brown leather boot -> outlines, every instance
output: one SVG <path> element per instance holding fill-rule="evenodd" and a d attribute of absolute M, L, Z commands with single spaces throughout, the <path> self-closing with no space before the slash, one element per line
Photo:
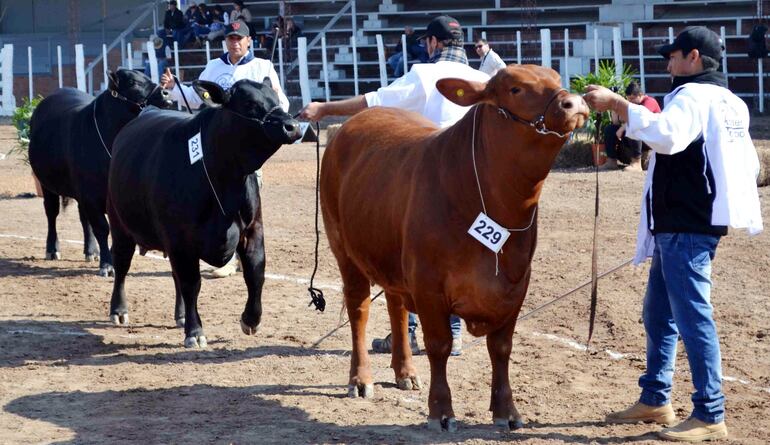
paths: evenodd
<path fill-rule="evenodd" d="M 683 422 L 671 428 L 665 428 L 657 434 L 664 439 L 674 441 L 695 442 L 720 439 L 728 437 L 728 432 L 724 421 L 718 423 L 712 424 L 707 423 L 693 417 L 691 417 Z"/>
<path fill-rule="evenodd" d="M 630 408 L 608 414 L 605 419 L 605 423 L 618 424 L 644 422 L 652 422 L 668 426 L 676 423 L 676 417 L 674 412 L 670 403 L 662 406 L 656 407 L 647 405 L 640 402 L 638 402 Z"/>

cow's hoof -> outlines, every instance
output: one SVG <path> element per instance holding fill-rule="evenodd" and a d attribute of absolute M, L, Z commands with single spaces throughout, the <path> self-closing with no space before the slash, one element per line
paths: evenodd
<path fill-rule="evenodd" d="M 397 385 L 400 390 L 417 390 L 421 389 L 422 385 L 419 376 L 411 376 L 401 379 L 397 379 Z"/>
<path fill-rule="evenodd" d="M 47 252 L 46 255 L 46 260 L 61 260 L 62 257 L 60 252 L 56 251 L 57 252 Z"/>
<path fill-rule="evenodd" d="M 498 427 L 509 430 L 510 431 L 519 429 L 524 426 L 522 418 L 514 418 L 510 419 L 502 418 L 494 418 L 493 421 L 495 426 Z"/>
<path fill-rule="evenodd" d="M 184 328 L 186 319 L 183 316 L 182 318 L 176 319 L 176 327 L 180 328 Z"/>
<path fill-rule="evenodd" d="M 258 326 L 253 326 L 255 327 L 248 326 L 241 318 L 240 323 L 240 325 L 243 332 L 247 335 L 253 335 L 257 334 Z"/>
<path fill-rule="evenodd" d="M 207 347 L 207 342 L 206 337 L 202 335 L 197 337 L 187 337 L 184 342 L 184 346 L 187 348 L 203 348 Z"/>
<path fill-rule="evenodd" d="M 99 276 L 104 277 L 114 277 L 115 273 L 114 272 L 113 266 L 109 265 L 106 265 L 99 268 Z"/>
<path fill-rule="evenodd" d="M 366 398 L 372 398 L 374 395 L 374 384 L 350 384 L 348 387 L 348 396 L 351 398 L 359 398 L 357 397 Z"/>
<path fill-rule="evenodd" d="M 128 325 L 129 323 L 129 317 L 128 313 L 123 313 L 125 314 L 111 314 L 110 318 L 113 324 L 118 326 L 123 325 Z"/>
<path fill-rule="evenodd" d="M 457 432 L 457 423 L 455 417 L 448 418 L 444 417 L 441 419 L 433 419 L 429 418 L 427 423 L 428 429 L 434 431 L 439 432 L 446 431 L 452 433 Z"/>
<path fill-rule="evenodd" d="M 95 253 L 93 254 L 85 254 L 85 261 L 88 262 L 94 262 L 100 259 L 100 255 L 99 253 Z"/>

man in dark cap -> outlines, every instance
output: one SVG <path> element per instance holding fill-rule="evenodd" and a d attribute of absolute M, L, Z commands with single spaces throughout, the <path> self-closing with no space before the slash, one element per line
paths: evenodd
<path fill-rule="evenodd" d="M 405 109 L 419 113 L 433 122 L 439 127 L 444 128 L 452 125 L 463 117 L 470 107 L 462 107 L 444 98 L 435 86 L 439 79 L 451 77 L 484 82 L 490 80 L 488 75 L 470 67 L 463 46 L 463 33 L 459 21 L 449 16 L 443 15 L 437 17 L 430 22 L 425 33 L 417 39 L 424 39 L 427 51 L 430 58 L 428 64 L 415 64 L 408 73 L 387 86 L 366 94 L 343 100 L 323 103 L 313 101 L 300 111 L 300 117 L 317 122 L 328 115 L 353 115 L 369 107 L 378 106 L 385 106 Z M 462 348 L 460 317 L 454 315 L 449 318 L 453 337 L 451 355 L 456 356 L 461 354 Z M 417 317 L 410 312 L 409 317 L 409 331 L 410 345 L 413 353 L 419 353 L 416 337 Z M 383 339 L 375 339 L 372 344 L 373 350 L 382 353 L 391 352 L 391 334 Z"/>
<path fill-rule="evenodd" d="M 272 64 L 269 60 L 254 57 L 249 50 L 252 41 L 247 24 L 239 19 L 225 26 L 224 30 L 226 43 L 228 51 L 218 58 L 209 61 L 198 79 L 217 83 L 225 90 L 229 90 L 232 85 L 239 80 L 247 79 L 262 83 L 265 78 L 269 78 L 273 88 L 278 95 L 282 109 L 288 113 L 289 102 L 281 87 L 277 74 Z M 192 87 L 175 83 L 170 68 L 160 78 L 161 86 L 169 90 L 171 97 L 179 103 L 183 103 L 182 90 L 191 108 L 199 108 L 204 102 L 202 98 L 196 94 Z M 211 272 L 211 278 L 222 278 L 236 273 L 237 255 L 234 255 L 228 264 Z M 261 188 L 261 171 L 257 171 L 259 183 Z"/>
<path fill-rule="evenodd" d="M 692 26 L 682 31 L 672 43 L 661 47 L 658 52 L 668 60 L 668 70 L 673 79 L 672 90 L 665 98 L 663 111 L 657 115 L 640 105 L 632 104 L 604 87 L 590 86 L 584 100 L 597 111 L 613 110 L 627 123 L 626 136 L 645 142 L 653 150 L 644 187 L 635 265 L 652 258 L 642 315 L 647 336 L 647 369 L 638 381 L 642 390 L 640 400 L 630 408 L 607 415 L 607 423 L 653 422 L 670 426 L 677 421 L 670 402 L 678 337 L 684 341 L 695 391 L 691 397 L 694 407 L 689 418 L 675 426 L 663 429 L 659 434 L 663 439 L 693 442 L 727 437 L 719 341 L 711 303 L 711 264 L 721 237 L 727 234 L 728 227 L 748 229 L 749 234 L 757 234 L 763 229 L 756 182 L 759 169 L 758 157 L 749 134 L 749 112 L 744 102 L 727 89 L 726 76 L 718 70 L 723 48 L 719 36 L 703 26 Z"/>

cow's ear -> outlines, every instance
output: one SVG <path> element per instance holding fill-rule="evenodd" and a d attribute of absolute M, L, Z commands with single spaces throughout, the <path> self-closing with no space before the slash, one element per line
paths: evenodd
<path fill-rule="evenodd" d="M 112 90 L 117 90 L 119 82 L 116 73 L 109 71 L 108 73 L 108 77 L 109 81 L 108 84 L 108 88 Z"/>
<path fill-rule="evenodd" d="M 437 81 L 436 86 L 440 93 L 452 102 L 461 106 L 470 106 L 480 102 L 486 99 L 486 83 L 478 82 L 455 78 L 445 78 Z"/>
<path fill-rule="evenodd" d="M 216 107 L 226 104 L 229 100 L 230 96 L 229 93 L 222 88 L 217 84 L 213 82 L 201 80 L 197 80 L 192 83 L 192 87 L 200 97 L 207 105 Z"/>
<path fill-rule="evenodd" d="M 262 82 L 265 85 L 271 88 L 273 88 L 272 82 L 269 77 L 265 77 Z"/>

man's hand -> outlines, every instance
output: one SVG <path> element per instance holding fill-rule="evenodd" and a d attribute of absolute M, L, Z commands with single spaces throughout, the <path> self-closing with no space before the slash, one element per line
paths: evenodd
<path fill-rule="evenodd" d="M 176 83 L 171 72 L 170 68 L 166 68 L 165 72 L 161 75 L 160 80 L 160 85 L 162 88 L 170 90 L 173 89 Z"/>
<path fill-rule="evenodd" d="M 315 122 L 320 121 L 326 114 L 324 110 L 325 103 L 315 102 L 311 102 L 302 109 L 299 114 L 299 118 Z"/>
<path fill-rule="evenodd" d="M 583 97 L 589 107 L 598 112 L 604 112 L 609 110 L 615 112 L 623 122 L 628 122 L 628 102 L 621 96 L 604 87 L 596 85 L 588 85 L 586 88 L 587 93 Z"/>

